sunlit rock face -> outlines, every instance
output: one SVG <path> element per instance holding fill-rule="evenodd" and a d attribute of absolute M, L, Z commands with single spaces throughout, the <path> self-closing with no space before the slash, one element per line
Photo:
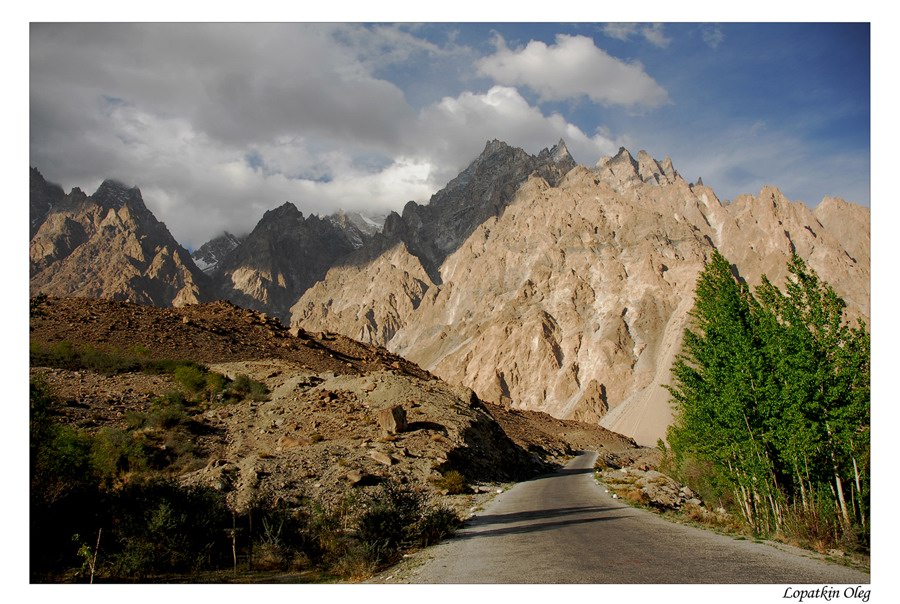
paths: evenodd
<path fill-rule="evenodd" d="M 625 148 L 591 168 L 572 165 L 563 143 L 535 157 L 493 141 L 476 161 L 425 206 L 409 205 L 400 216 L 389 217 L 379 244 L 353 256 L 355 260 L 333 268 L 292 307 L 292 322 L 307 329 L 335 331 L 368 342 L 382 344 L 449 381 L 464 383 L 485 400 L 604 425 L 653 446 L 671 420 L 668 391 L 664 387 L 690 317 L 695 281 L 713 249 L 719 249 L 751 285 L 758 285 L 763 274 L 783 285 L 789 254 L 797 252 L 846 299 L 853 317 L 869 316 L 869 209 L 828 197 L 814 212 L 771 187 L 724 205 L 708 186 L 683 180 L 668 158 L 658 161 L 641 151 L 635 159 Z M 562 157 L 564 161 L 526 170 L 525 164 L 538 158 Z"/>
<path fill-rule="evenodd" d="M 163 223 L 159 222 L 145 206 L 139 190 L 111 180 L 103 182 L 93 195 L 87 196 L 78 188 L 64 196 L 49 196 L 52 200 L 42 215 L 34 213 L 35 190 L 46 192 L 47 188 L 34 181 L 36 171 L 32 171 L 32 225 L 37 227 L 30 241 L 30 288 L 32 295 L 42 293 L 50 295 L 129 300 L 137 303 L 160 306 L 180 306 L 202 301 L 207 284 L 206 277 L 196 266 L 188 253 L 177 243 Z"/>

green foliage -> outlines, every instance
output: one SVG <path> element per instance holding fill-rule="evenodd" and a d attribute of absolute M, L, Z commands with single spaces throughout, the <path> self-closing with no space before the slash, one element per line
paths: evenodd
<path fill-rule="evenodd" d="M 76 533 L 89 533 L 96 518 L 91 504 L 98 496 L 97 482 L 90 459 L 91 443 L 89 438 L 57 422 L 53 413 L 53 396 L 43 379 L 34 379 L 30 385 L 30 542 L 31 565 L 33 576 L 45 569 L 60 566 L 68 567 L 80 565 L 72 547 L 71 536 Z"/>
<path fill-rule="evenodd" d="M 461 520 L 454 511 L 444 507 L 439 507 L 427 511 L 422 517 L 418 525 L 419 544 L 423 546 L 429 546 L 437 543 L 443 539 L 451 535 L 461 525 Z"/>
<path fill-rule="evenodd" d="M 89 370 L 108 375 L 139 371 L 150 374 L 169 374 L 191 400 L 213 402 L 217 400 L 238 400 L 247 397 L 257 400 L 265 400 L 268 392 L 264 385 L 245 376 L 237 389 L 228 390 L 228 378 L 218 373 L 209 371 L 205 366 L 191 361 L 151 358 L 151 350 L 142 345 L 135 345 L 125 350 L 110 348 L 100 348 L 90 345 L 77 346 L 66 340 L 51 344 L 31 343 L 31 366 L 54 367 L 71 370 Z"/>
<path fill-rule="evenodd" d="M 197 366 L 185 365 L 175 368 L 173 375 L 175 381 L 186 389 L 188 393 L 195 394 L 203 390 L 206 384 L 206 380 L 203 372 Z"/>
<path fill-rule="evenodd" d="M 857 534 L 868 518 L 869 400 L 869 335 L 862 323 L 851 329 L 843 319 L 844 302 L 795 255 L 788 265 L 790 276 L 784 293 L 764 278 L 755 296 L 734 276 L 727 260 L 716 252 L 698 279 L 692 327 L 684 333 L 684 352 L 672 367 L 673 383 L 670 390 L 678 415 L 668 434 L 676 467 L 706 467 L 704 482 L 722 500 L 730 489 L 731 500 L 755 532 L 785 531 L 800 509 L 811 517 L 828 513 L 823 502 L 830 501 L 839 512 L 843 534 Z"/>
<path fill-rule="evenodd" d="M 91 463 L 94 470 L 104 484 L 111 487 L 125 480 L 133 473 L 144 471 L 148 469 L 148 460 L 144 448 L 139 440 L 130 431 L 107 427 L 101 429 L 92 440 L 91 453 Z"/>
<path fill-rule="evenodd" d="M 379 490 L 370 500 L 368 508 L 359 518 L 357 524 L 357 539 L 371 547 L 378 562 L 385 562 L 394 559 L 402 546 L 411 544 L 414 539 L 414 528 L 423 512 L 424 498 L 422 494 L 402 487 L 393 481 L 387 481 L 380 485 Z"/>
<path fill-rule="evenodd" d="M 229 547 L 223 528 L 230 524 L 232 518 L 223 493 L 204 487 L 182 487 L 168 480 L 154 479 L 129 484 L 115 493 L 109 503 L 109 523 L 112 535 L 104 549 L 110 572 L 115 577 L 140 579 L 157 574 L 194 571 L 204 567 L 221 567 L 226 565 L 230 556 Z"/>
<path fill-rule="evenodd" d="M 432 508 L 426 504 L 424 494 L 392 481 L 386 481 L 380 485 L 378 489 L 365 503 L 366 509 L 358 518 L 356 525 L 356 537 L 376 565 L 395 561 L 403 548 L 415 545 L 430 545 L 450 535 L 460 523 L 458 516 L 452 510 L 442 507 Z"/>
<path fill-rule="evenodd" d="M 255 401 L 263 401 L 268 400 L 268 396 L 269 392 L 266 386 L 262 383 L 252 379 L 245 374 L 239 374 L 232 383 L 229 390 L 241 398 L 248 398 Z"/>
<path fill-rule="evenodd" d="M 147 418 L 147 422 L 150 427 L 160 429 L 167 429 L 188 423 L 188 416 L 186 410 L 188 402 L 181 393 L 170 393 L 156 398 L 152 403 Z"/>

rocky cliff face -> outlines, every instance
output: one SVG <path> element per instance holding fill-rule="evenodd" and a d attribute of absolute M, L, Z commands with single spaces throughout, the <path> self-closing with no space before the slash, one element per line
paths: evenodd
<path fill-rule="evenodd" d="M 238 247 L 245 237 L 239 237 L 227 232 L 205 243 L 191 254 L 192 258 L 197 266 L 207 275 L 215 275 L 218 271 L 219 263 L 226 258 Z"/>
<path fill-rule="evenodd" d="M 374 236 L 371 243 L 348 257 L 337 270 L 331 271 L 291 308 L 291 321 L 311 329 L 340 331 L 364 342 L 386 344 L 409 319 L 430 289 L 433 295 L 442 280 L 440 266 L 483 222 L 502 213 L 522 184 L 533 174 L 554 185 L 576 165 L 561 139 L 557 145 L 534 156 L 500 141 L 487 141 L 483 151 L 468 168 L 432 197 L 428 205 L 421 206 L 411 201 L 405 206 L 402 216 L 394 212 L 387 216 L 381 233 Z M 333 295 L 343 290 L 356 293 L 348 296 Z"/>
<path fill-rule="evenodd" d="M 286 203 L 278 208 L 268 211 L 244 241 L 219 262 L 214 292 L 216 296 L 229 300 L 241 306 L 269 313 L 287 323 L 289 318 L 287 310 L 307 289 L 324 276 L 329 268 L 354 250 L 352 238 L 330 220 L 313 216 L 305 217 L 292 203 Z"/>
<path fill-rule="evenodd" d="M 325 218 L 341 231 L 343 236 L 354 249 L 360 249 L 369 243 L 376 234 L 381 232 L 383 225 L 384 224 L 366 217 L 359 213 L 340 211 Z"/>
<path fill-rule="evenodd" d="M 33 167 L 30 170 L 30 193 L 29 197 L 30 205 L 29 217 L 30 221 L 30 227 L 29 238 L 33 237 L 53 207 L 60 204 L 66 196 L 62 188 L 55 184 L 48 183 L 37 169 Z"/>
<path fill-rule="evenodd" d="M 479 197 L 454 202 L 454 206 L 485 218 L 462 238 L 445 234 L 467 232 L 454 226 L 455 212 L 417 207 L 387 221 L 384 234 L 403 240 L 406 245 L 384 245 L 351 265 L 335 267 L 293 307 L 293 322 L 308 329 L 336 331 L 369 342 L 382 344 L 449 381 L 464 383 L 486 400 L 598 423 L 653 446 L 671 418 L 665 385 L 692 307 L 695 281 L 713 247 L 720 249 L 752 285 L 764 274 L 780 284 L 788 255 L 795 250 L 863 316 L 869 316 L 868 210 L 832 200 L 817 214 L 771 187 L 723 206 L 709 188 L 682 180 L 668 159 L 658 162 L 642 151 L 635 160 L 624 148 L 616 156 L 602 159 L 595 169 L 571 168 L 551 180 L 535 172 L 505 203 L 492 203 L 494 190 L 486 186 Z M 471 183 L 479 170 L 478 161 L 444 189 L 451 192 Z M 505 173 L 501 163 L 492 165 L 491 174 Z M 512 188 L 515 177 L 502 180 Z"/>
<path fill-rule="evenodd" d="M 32 170 L 32 228 L 36 227 L 30 245 L 30 287 L 32 295 L 42 293 L 50 295 L 129 300 L 142 304 L 161 306 L 180 306 L 201 301 L 206 279 L 187 253 L 144 205 L 140 191 L 113 181 L 105 181 L 91 197 L 76 188 L 68 195 L 60 196 L 61 190 L 41 183 L 37 171 Z M 48 209 L 41 220 L 34 220 L 44 206 Z"/>
<path fill-rule="evenodd" d="M 539 175 L 552 186 L 576 165 L 562 140 L 551 149 L 545 149 L 535 156 L 496 140 L 488 142 L 479 157 L 464 171 L 433 196 L 427 205 L 422 206 L 410 201 L 404 208 L 402 216 L 390 215 L 385 224 L 383 233 L 394 240 L 404 242 L 411 253 L 417 257 L 433 280 L 439 280 L 439 268 L 447 256 L 457 249 L 479 225 L 489 218 L 499 215 L 514 196 L 517 189 L 533 174 Z"/>

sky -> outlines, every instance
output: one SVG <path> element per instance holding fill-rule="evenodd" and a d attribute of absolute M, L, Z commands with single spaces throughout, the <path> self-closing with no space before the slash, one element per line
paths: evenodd
<path fill-rule="evenodd" d="M 568 23 L 128 23 L 31 23 L 29 27 L 29 163 L 67 191 L 77 186 L 89 194 L 107 177 L 140 187 L 146 204 L 184 246 L 192 249 L 224 231 L 248 233 L 266 210 L 290 201 L 305 213 L 329 214 L 339 209 L 377 214 L 401 209 L 409 199 L 423 203 L 478 156 L 487 141 L 496 138 L 535 154 L 563 138 L 577 162 L 590 166 L 624 146 L 634 154 L 643 149 L 660 160 L 668 155 L 686 180 L 701 178 L 724 200 L 774 184 L 790 198 L 815 206 L 827 194 L 870 205 L 870 24 L 571 22 Z"/>

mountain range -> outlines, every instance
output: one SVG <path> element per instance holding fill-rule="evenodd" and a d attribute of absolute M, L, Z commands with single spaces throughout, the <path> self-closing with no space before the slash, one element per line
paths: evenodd
<path fill-rule="evenodd" d="M 297 329 L 339 333 L 365 343 L 383 346 L 449 382 L 464 384 L 485 401 L 603 425 L 651 446 L 663 435 L 671 416 L 665 386 L 692 308 L 695 279 L 714 249 L 719 250 L 750 285 L 757 285 L 765 274 L 778 285 L 786 278 L 786 260 L 796 252 L 846 300 L 850 317 L 869 320 L 870 210 L 837 198 L 825 198 L 814 210 L 771 187 L 724 203 L 702 181 L 686 182 L 667 158 L 659 162 L 643 151 L 633 157 L 625 148 L 590 167 L 577 165 L 562 142 L 533 156 L 494 139 L 468 167 L 423 205 L 411 202 L 379 223 L 349 214 L 305 216 L 290 202 L 268 212 L 247 236 L 223 235 L 188 254 L 144 205 L 139 190 L 106 180 L 91 197 L 47 183 L 36 169 L 31 170 L 31 293 L 126 300 L 169 307 L 222 298 L 268 314 Z"/>

